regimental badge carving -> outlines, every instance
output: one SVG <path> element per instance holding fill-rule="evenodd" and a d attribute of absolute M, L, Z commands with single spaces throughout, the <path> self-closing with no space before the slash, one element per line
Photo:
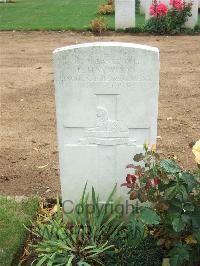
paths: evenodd
<path fill-rule="evenodd" d="M 83 138 L 79 139 L 79 144 L 88 145 L 86 144 L 106 145 L 110 146 L 117 145 L 136 145 L 136 140 L 131 138 L 129 138 L 129 131 L 127 126 L 122 122 L 117 120 L 113 120 L 109 119 L 109 117 L 107 109 L 103 107 L 99 106 L 98 106 L 96 110 L 96 126 L 93 128 L 89 128 L 85 129 Z"/>

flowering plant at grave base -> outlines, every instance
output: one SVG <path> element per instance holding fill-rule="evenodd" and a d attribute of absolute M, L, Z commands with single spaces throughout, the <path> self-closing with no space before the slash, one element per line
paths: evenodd
<path fill-rule="evenodd" d="M 156 16 L 166 16 L 168 10 L 167 6 L 163 3 L 158 3 L 157 1 L 153 1 L 152 5 L 150 7 L 150 15 L 155 17 Z"/>
<path fill-rule="evenodd" d="M 153 33 L 164 34 L 174 34 L 179 33 L 187 20 L 192 14 L 191 15 L 192 4 L 192 0 L 191 2 L 187 2 L 183 0 L 170 0 L 170 8 L 166 8 L 168 7 L 163 3 L 162 2 L 157 0 L 153 0 L 151 5 L 150 8 L 149 13 L 151 17 L 147 22 L 145 26 L 146 31 Z"/>
<path fill-rule="evenodd" d="M 174 160 L 166 159 L 161 159 L 155 149 L 155 145 L 151 146 L 144 144 L 144 153 L 135 155 L 133 159 L 136 163 L 127 165 L 127 169 L 131 169 L 135 173 L 127 174 L 125 182 L 121 185 L 128 188 L 129 198 L 135 202 L 133 210 L 131 214 L 132 220 L 136 223 L 142 224 L 157 240 L 157 244 L 161 246 L 166 250 L 166 254 L 170 259 L 170 265 L 199 265 L 200 261 L 200 176 L 200 172 L 195 170 L 194 172 L 182 169 Z M 198 161 L 200 142 L 198 140 L 193 150 Z"/>

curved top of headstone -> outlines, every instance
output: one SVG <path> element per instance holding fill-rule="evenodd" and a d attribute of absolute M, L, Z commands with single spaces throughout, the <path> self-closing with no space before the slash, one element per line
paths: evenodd
<path fill-rule="evenodd" d="M 158 53 L 159 51 L 159 49 L 158 48 L 146 45 L 142 45 L 134 43 L 120 42 L 94 42 L 92 43 L 87 43 L 72 45 L 70 45 L 55 49 L 53 52 L 54 53 L 62 52 L 63 51 L 72 50 L 80 48 L 97 47 L 118 47 L 131 48 L 144 50 L 152 52 L 154 52 Z"/>

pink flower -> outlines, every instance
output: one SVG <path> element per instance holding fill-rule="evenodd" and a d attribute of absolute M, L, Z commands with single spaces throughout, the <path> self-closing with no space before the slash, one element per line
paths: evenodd
<path fill-rule="evenodd" d="M 168 3 L 174 7 L 174 8 L 178 9 L 182 9 L 184 7 L 184 3 L 183 0 L 170 0 L 170 3 Z"/>
<path fill-rule="evenodd" d="M 153 5 L 153 3 L 150 7 L 150 12 L 148 13 L 152 16 L 156 16 L 157 14 L 156 10 L 156 6 Z"/>
<path fill-rule="evenodd" d="M 166 16 L 168 10 L 167 6 L 163 3 L 159 3 L 157 6 L 157 14 L 159 14 L 161 16 Z"/>
<path fill-rule="evenodd" d="M 152 5 L 151 4 L 149 14 L 152 16 L 166 16 L 166 15 L 168 11 L 168 10 L 167 6 L 163 3 L 157 3 L 157 1 L 154 1 Z"/>

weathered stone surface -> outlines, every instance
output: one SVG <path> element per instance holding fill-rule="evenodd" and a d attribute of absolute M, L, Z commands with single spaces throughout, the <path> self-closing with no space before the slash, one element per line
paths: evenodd
<path fill-rule="evenodd" d="M 128 28 L 135 27 L 135 0 L 115 0 L 115 29 L 123 29 Z"/>
<path fill-rule="evenodd" d="M 100 195 L 100 199 L 104 202 L 116 183 L 120 186 L 126 176 L 125 166 L 132 161 L 133 155 L 142 151 L 144 142 L 156 143 L 157 127 L 157 111 L 159 84 L 159 52 L 157 48 L 130 43 L 100 42 L 68 46 L 54 50 L 54 64 L 56 95 L 57 127 L 59 150 L 61 184 L 63 201 L 68 200 L 77 201 L 80 197 L 84 186 L 87 181 L 89 186 L 93 185 Z M 120 194 L 123 188 L 119 188 Z"/>
<path fill-rule="evenodd" d="M 141 14 L 145 14 L 145 10 L 146 0 L 140 0 L 140 12 Z"/>

